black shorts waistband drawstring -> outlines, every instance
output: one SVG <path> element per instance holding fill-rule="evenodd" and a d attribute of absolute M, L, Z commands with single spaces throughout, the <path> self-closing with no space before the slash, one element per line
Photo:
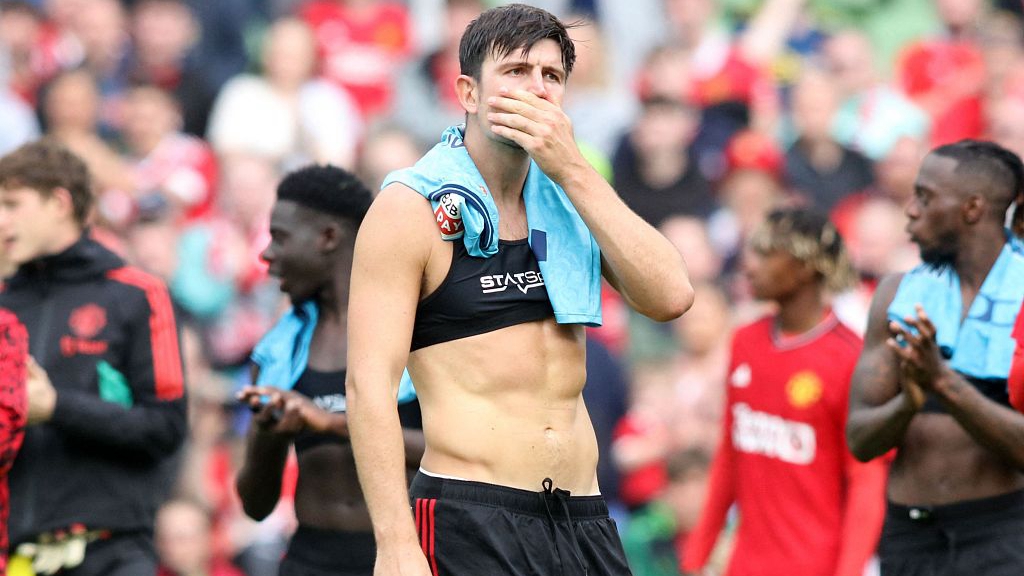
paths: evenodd
<path fill-rule="evenodd" d="M 561 557 L 556 520 L 551 510 L 549 501 L 553 498 L 560 504 L 568 524 L 573 547 L 572 551 L 585 576 L 590 572 L 583 556 L 576 533 L 575 523 L 571 515 L 568 504 L 568 500 L 571 494 L 569 491 L 559 488 L 553 488 L 553 479 L 545 478 L 542 482 L 543 491 L 538 494 L 545 508 L 551 529 L 553 542 L 557 553 Z"/>

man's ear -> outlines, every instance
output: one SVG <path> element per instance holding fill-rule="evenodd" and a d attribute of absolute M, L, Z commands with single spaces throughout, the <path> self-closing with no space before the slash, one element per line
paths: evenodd
<path fill-rule="evenodd" d="M 319 246 L 320 250 L 326 253 L 331 252 L 339 248 L 351 236 L 351 232 L 348 227 L 333 219 L 327 219 L 321 228 L 319 240 Z"/>
<path fill-rule="evenodd" d="M 962 207 L 962 212 L 965 222 L 972 225 L 977 223 L 984 218 L 989 206 L 987 201 L 981 194 L 974 194 L 967 198 Z"/>
<path fill-rule="evenodd" d="M 58 204 L 61 215 L 65 215 L 71 220 L 76 220 L 74 202 L 73 203 L 71 192 L 65 188 L 61 187 L 58 187 L 53 189 L 50 199 Z"/>
<path fill-rule="evenodd" d="M 460 103 L 464 110 L 469 114 L 475 114 L 479 107 L 479 83 L 473 77 L 466 75 L 460 75 L 456 80 L 456 93 Z"/>
<path fill-rule="evenodd" d="M 820 272 L 814 266 L 811 262 L 802 260 L 799 261 L 798 272 L 799 276 L 807 283 L 813 282 L 820 276 Z"/>

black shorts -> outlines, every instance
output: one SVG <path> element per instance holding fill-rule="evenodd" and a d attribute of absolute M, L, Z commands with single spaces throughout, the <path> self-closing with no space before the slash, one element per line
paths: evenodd
<path fill-rule="evenodd" d="M 373 534 L 369 532 L 348 532 L 313 528 L 300 525 L 291 539 L 288 549 L 279 569 L 279 576 L 372 576 L 375 562 L 376 548 Z"/>
<path fill-rule="evenodd" d="M 934 507 L 916 507 L 889 503 L 878 551 L 882 576 L 1024 576 L 1024 490 L 1004 495 Z"/>
<path fill-rule="evenodd" d="M 485 575 L 526 576 L 541 574 L 547 576 L 630 576 L 629 570 L 615 523 L 609 516 L 603 496 L 571 497 L 567 491 L 552 488 L 549 481 L 545 481 L 545 490 L 535 492 L 476 482 L 442 479 L 418 473 L 413 480 L 410 491 L 416 523 L 422 546 L 434 576 L 481 576 Z"/>

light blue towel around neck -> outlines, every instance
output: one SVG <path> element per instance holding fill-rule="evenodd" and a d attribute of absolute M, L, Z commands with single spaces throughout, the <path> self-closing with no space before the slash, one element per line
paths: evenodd
<path fill-rule="evenodd" d="M 935 270 L 925 265 L 920 265 L 905 274 L 888 309 L 888 319 L 902 323 L 905 317 L 917 318 L 915 305 L 920 303 L 936 328 L 936 340 L 944 357 L 948 359 L 951 369 L 967 376 L 982 379 L 1007 379 L 1016 345 L 1011 333 L 1024 296 L 1024 244 L 1008 233 L 1008 240 L 961 323 L 962 305 L 959 276 L 951 269 Z"/>
<path fill-rule="evenodd" d="M 318 307 L 314 301 L 308 301 L 298 306 L 290 308 L 255 346 L 250 358 L 259 368 L 256 385 L 274 387 L 285 390 L 292 389 L 307 367 L 310 343 L 319 317 Z M 398 403 L 402 404 L 416 399 L 415 390 L 410 379 L 406 377 L 398 392 Z"/>
<path fill-rule="evenodd" d="M 256 384 L 260 386 L 270 386 L 289 391 L 302 375 L 307 365 L 310 345 L 319 314 L 318 306 L 312 301 L 308 301 L 296 307 L 290 308 L 260 340 L 254 348 L 250 358 L 259 368 Z"/>
<path fill-rule="evenodd" d="M 596 241 L 564 191 L 531 161 L 523 192 L 528 224 L 530 228 L 529 242 L 538 262 L 557 323 L 596 326 L 601 325 L 601 253 Z M 436 213 L 442 204 L 455 205 L 462 224 L 442 232 L 446 240 L 462 239 L 469 254 L 476 257 L 490 257 L 498 252 L 498 211 L 485 183 L 463 143 L 463 126 L 452 126 L 444 132 L 440 141 L 412 167 L 392 172 L 384 180 L 382 187 L 397 182 L 414 189 L 430 201 Z"/>

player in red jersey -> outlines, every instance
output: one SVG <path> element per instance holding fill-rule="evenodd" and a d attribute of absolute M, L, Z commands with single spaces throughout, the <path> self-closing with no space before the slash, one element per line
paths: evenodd
<path fill-rule="evenodd" d="M 778 312 L 739 329 L 733 337 L 722 440 L 712 466 L 708 498 L 697 526 L 689 537 L 683 561 L 683 572 L 698 572 L 706 563 L 733 503 L 737 504 L 740 520 L 726 576 L 860 576 L 874 551 L 884 516 L 885 465 L 880 459 L 866 464 L 855 461 L 846 446 L 844 436 L 850 378 L 863 342 L 837 319 L 827 303 L 827 292 L 847 285 L 854 277 L 838 232 L 824 215 L 802 209 L 774 210 L 753 238 L 743 264 L 756 298 L 776 302 Z"/>

